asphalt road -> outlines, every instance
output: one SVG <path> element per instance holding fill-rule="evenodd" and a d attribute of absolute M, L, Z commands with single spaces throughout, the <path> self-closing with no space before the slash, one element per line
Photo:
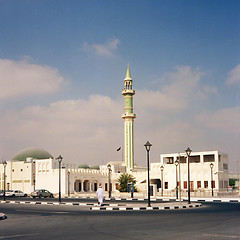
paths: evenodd
<path fill-rule="evenodd" d="M 31 240 L 38 239 L 96 239 L 100 240 L 127 239 L 131 240 L 150 239 L 162 239 L 166 240 L 170 239 L 185 240 L 199 239 L 208 240 L 217 240 L 240 239 L 240 203 L 204 203 L 202 208 L 193 209 L 155 211 L 140 211 L 136 212 L 130 211 L 123 212 L 113 211 L 109 212 L 107 211 L 87 211 L 88 208 L 83 206 L 67 206 L 63 205 L 57 206 L 40 205 L 0 204 L 0 212 L 4 212 L 8 217 L 8 219 L 0 221 L 0 239 L 27 239 Z"/>

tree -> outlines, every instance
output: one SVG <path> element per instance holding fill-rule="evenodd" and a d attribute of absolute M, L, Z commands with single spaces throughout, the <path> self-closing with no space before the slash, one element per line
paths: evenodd
<path fill-rule="evenodd" d="M 229 178 L 229 186 L 230 186 L 234 187 L 237 180 L 238 179 Z"/>
<path fill-rule="evenodd" d="M 118 190 L 121 192 L 127 192 L 128 188 L 128 183 L 134 183 L 135 185 L 136 181 L 135 179 L 131 174 L 125 173 L 123 173 L 118 179 Z M 134 186 L 134 191 L 138 191 L 137 190 Z"/>

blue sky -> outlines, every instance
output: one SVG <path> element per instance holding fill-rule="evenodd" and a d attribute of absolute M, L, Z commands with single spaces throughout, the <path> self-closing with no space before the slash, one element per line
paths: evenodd
<path fill-rule="evenodd" d="M 160 153 L 176 152 L 183 151 L 189 145 L 194 151 L 209 150 L 218 150 L 228 153 L 231 169 L 240 168 L 239 159 L 240 126 L 238 122 L 240 115 L 239 95 L 240 79 L 240 35 L 239 31 L 240 17 L 240 1 L 197 1 L 193 0 L 159 1 L 74 1 L 50 0 L 32 1 L 28 0 L 16 1 L 0 1 L 0 79 L 2 87 L 0 91 L 1 130 L 5 137 L 0 140 L 0 148 L 4 158 L 9 159 L 18 151 L 25 147 L 34 146 L 43 148 L 56 155 L 61 151 L 66 161 L 93 164 L 102 164 L 107 161 L 120 160 L 114 149 L 123 144 L 123 121 L 121 117 L 123 110 L 123 99 L 121 95 L 126 68 L 129 62 L 136 96 L 134 100 L 137 117 L 135 123 L 135 157 L 138 164 L 145 165 L 145 155 L 143 144 L 148 140 L 153 143 L 152 155 L 153 161 L 158 161 Z"/>

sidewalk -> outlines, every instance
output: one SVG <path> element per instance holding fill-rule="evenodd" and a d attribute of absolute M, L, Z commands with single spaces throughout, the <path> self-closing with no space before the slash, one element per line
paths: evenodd
<path fill-rule="evenodd" d="M 152 206 L 148 207 L 146 202 L 142 203 L 120 204 L 109 204 L 109 206 L 105 205 L 105 204 L 102 206 L 98 206 L 90 207 L 90 210 L 99 211 L 105 210 L 108 211 L 134 211 L 153 210 L 173 210 L 180 209 L 193 208 L 200 207 L 203 205 L 200 203 L 196 203 L 188 204 L 183 202 L 179 203 L 181 202 L 156 203 L 151 203 L 151 205 Z"/>
<path fill-rule="evenodd" d="M 146 205 L 148 204 L 146 201 L 142 202 L 133 202 L 129 203 L 123 202 L 112 202 L 107 199 L 105 199 L 103 206 L 99 206 L 97 203 L 97 199 L 96 198 L 96 202 L 64 202 L 64 199 L 61 200 L 63 201 L 59 203 L 58 201 L 54 202 L 29 201 L 0 201 L 0 204 L 17 204 L 46 205 L 50 205 L 55 206 L 59 205 L 72 206 L 80 206 L 89 207 L 89 210 L 105 210 L 110 211 L 108 210 L 117 211 L 115 210 L 121 211 L 125 211 L 130 210 L 134 211 L 145 210 L 163 210 L 193 208 L 202 206 L 202 204 L 200 203 L 193 203 L 189 204 L 185 202 L 156 202 L 156 198 L 155 201 L 151 201 L 151 206 L 149 207 Z"/>

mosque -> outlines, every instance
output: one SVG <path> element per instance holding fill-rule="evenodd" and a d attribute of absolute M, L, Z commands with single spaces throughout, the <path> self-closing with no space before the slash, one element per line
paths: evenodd
<path fill-rule="evenodd" d="M 121 93 L 124 97 L 125 107 L 122 117 L 124 121 L 124 162 L 110 162 L 105 165 L 97 166 L 91 166 L 71 164 L 62 161 L 61 163 L 48 152 L 44 150 L 36 148 L 28 148 L 18 152 L 11 160 L 6 161 L 5 174 L 6 178 L 5 183 L 5 189 L 10 190 L 21 190 L 26 193 L 30 193 L 35 190 L 43 188 L 48 190 L 55 194 L 59 193 L 59 175 L 61 180 L 61 194 L 77 194 L 95 192 L 101 183 L 105 191 L 111 190 L 114 194 L 118 192 L 118 179 L 122 173 L 130 173 L 136 180 L 136 187 L 138 191 L 147 195 L 147 168 L 143 167 L 136 167 L 134 160 L 134 121 L 136 117 L 133 111 L 133 97 L 135 93 L 132 82 L 133 82 L 128 65 L 126 76 L 124 80 L 124 88 Z M 205 195 L 210 193 L 212 188 L 215 195 L 227 190 L 229 176 L 228 169 L 228 155 L 217 151 L 192 152 L 189 158 L 190 170 L 190 188 L 193 193 L 197 195 Z M 158 162 L 150 164 L 150 175 L 151 195 L 161 195 L 174 196 L 177 187 L 183 194 L 187 192 L 187 182 L 188 176 L 187 172 L 188 166 L 186 153 L 173 153 L 169 154 L 161 154 Z M 4 164 L 0 164 L 0 189 L 4 189 Z"/>

